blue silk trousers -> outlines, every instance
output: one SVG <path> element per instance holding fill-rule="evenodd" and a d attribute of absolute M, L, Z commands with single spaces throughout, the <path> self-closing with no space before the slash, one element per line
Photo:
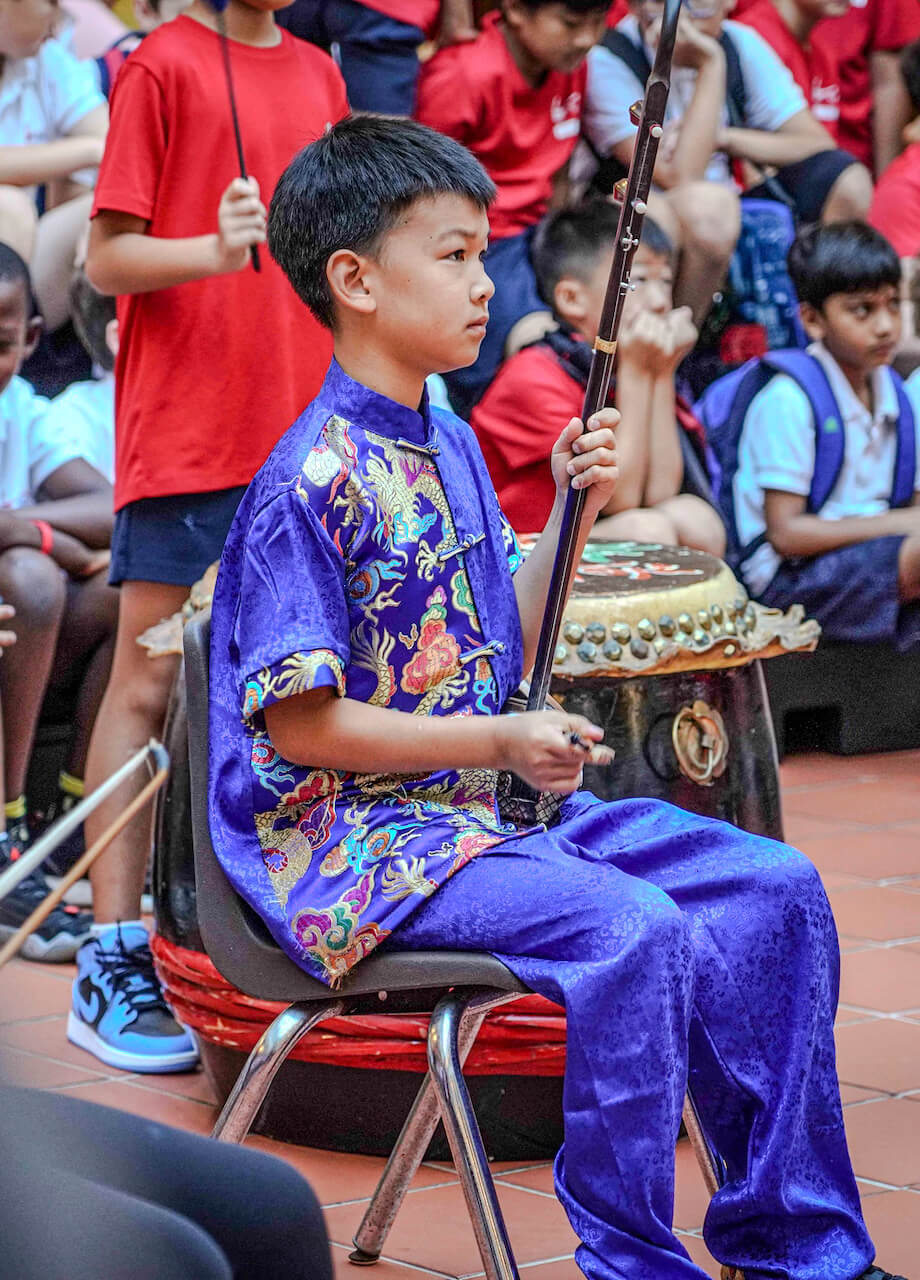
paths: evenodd
<path fill-rule="evenodd" d="M 844 1136 L 833 1037 L 840 957 L 832 914 L 818 874 L 804 856 L 778 843 L 655 801 L 598 802 L 583 793 L 567 801 L 560 824 L 491 849 L 462 868 L 396 931 L 392 949 L 466 949 L 491 951 L 531 988 L 563 1006 L 567 1016 L 567 1061 L 564 1088 L 565 1142 L 555 1162 L 556 1191 L 581 1242 L 576 1261 L 589 1280 L 699 1280 L 703 1275 L 672 1232 L 674 1153 L 688 1078 L 706 1133 L 727 1166 L 727 1182 L 711 1202 L 703 1232 L 713 1257 L 743 1268 L 747 1280 L 855 1280 L 873 1260 Z"/>

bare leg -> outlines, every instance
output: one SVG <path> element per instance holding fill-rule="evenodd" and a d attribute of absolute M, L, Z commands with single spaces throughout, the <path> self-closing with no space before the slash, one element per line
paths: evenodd
<path fill-rule="evenodd" d="M 47 329 L 51 332 L 65 322 L 69 314 L 69 291 L 75 263 L 77 246 L 88 220 L 93 197 L 90 193 L 64 203 L 47 213 L 39 220 L 32 263 L 32 279 Z"/>
<path fill-rule="evenodd" d="M 868 215 L 873 196 L 873 182 L 868 170 L 863 165 L 855 164 L 850 166 L 842 172 L 832 187 L 821 214 L 821 221 L 825 224 L 845 220 L 864 220 Z"/>
<path fill-rule="evenodd" d="M 691 494 L 678 494 L 657 504 L 655 511 L 666 515 L 673 524 L 676 532 L 678 545 L 695 548 L 721 558 L 726 550 L 726 535 L 724 526 L 718 514 L 710 504 Z"/>
<path fill-rule="evenodd" d="M 899 558 L 899 595 L 904 602 L 920 601 L 920 536 L 909 536 L 902 542 Z"/>
<path fill-rule="evenodd" d="M 144 630 L 180 608 L 188 593 L 187 587 L 145 582 L 126 582 L 121 587 L 117 635 L 110 679 L 94 726 L 87 763 L 87 794 L 108 777 L 153 736 L 161 735 L 169 694 L 179 660 L 171 657 L 152 659 L 135 641 Z M 104 922 L 137 918 L 139 913 L 141 892 L 152 840 L 152 811 L 150 807 L 131 821 L 93 866 L 91 873 L 95 919 Z M 144 785 L 144 778 L 138 772 L 96 810 L 86 821 L 87 846 L 97 839 Z"/>
<path fill-rule="evenodd" d="M 690 306 L 695 324 L 700 325 L 711 309 L 714 294 L 722 285 L 740 233 L 741 223 L 740 201 L 734 191 L 713 182 L 700 181 L 684 184 L 668 194 L 668 202 L 680 225 L 680 254 L 674 290 L 675 306 Z"/>
<path fill-rule="evenodd" d="M 37 209 L 29 191 L 23 188 L 0 185 L 0 241 L 10 245 L 28 264 L 31 260 L 34 249 L 38 219 Z"/>
<path fill-rule="evenodd" d="M 16 607 L 16 615 L 8 625 L 18 635 L 16 644 L 5 650 L 0 663 L 0 697 L 4 711 L 6 796 L 11 800 L 22 795 L 39 715 L 49 679 L 66 598 L 66 582 L 64 574 L 50 558 L 31 548 L 14 547 L 0 555 L 0 595 Z"/>
<path fill-rule="evenodd" d="M 92 730 L 106 687 L 111 667 L 118 618 L 119 592 L 107 583 L 107 569 L 85 582 L 69 584 L 66 607 L 57 648 L 51 682 L 52 689 L 74 687 L 75 679 L 79 680 L 73 741 L 66 769 L 75 778 L 83 778 Z"/>
<path fill-rule="evenodd" d="M 597 521 L 593 528 L 591 537 L 596 538 L 675 545 L 677 541 L 677 533 L 674 525 L 667 515 L 659 510 L 633 509 L 622 511 L 610 517 L 604 517 Z"/>

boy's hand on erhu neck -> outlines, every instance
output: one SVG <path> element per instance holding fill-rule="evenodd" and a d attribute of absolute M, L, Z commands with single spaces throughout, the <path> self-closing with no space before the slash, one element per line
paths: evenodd
<path fill-rule="evenodd" d="M 219 273 L 229 273 L 239 271 L 249 264 L 251 247 L 266 242 L 267 212 L 259 197 L 259 185 L 251 175 L 248 179 L 236 178 L 230 183 L 222 196 L 218 210 L 218 251 Z"/>
<path fill-rule="evenodd" d="M 586 490 L 585 519 L 592 519 L 605 507 L 612 497 L 618 476 L 615 430 L 621 420 L 617 409 L 605 408 L 591 418 L 585 433 L 581 419 L 573 418 L 565 428 L 554 446 L 551 457 L 551 463 L 558 499 L 562 502 L 569 487 Z"/>

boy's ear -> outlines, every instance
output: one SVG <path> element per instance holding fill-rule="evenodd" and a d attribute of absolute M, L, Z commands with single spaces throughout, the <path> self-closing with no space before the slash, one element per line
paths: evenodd
<path fill-rule="evenodd" d="M 806 334 L 811 341 L 823 341 L 826 335 L 826 326 L 822 312 L 812 304 L 803 301 L 800 305 L 800 315 Z"/>
<path fill-rule="evenodd" d="M 29 358 L 34 352 L 38 344 L 44 328 L 43 321 L 40 316 L 33 316 L 29 321 L 26 327 L 26 340 L 24 345 L 22 358 L 23 362 Z"/>
<path fill-rule="evenodd" d="M 326 276 L 336 307 L 364 315 L 371 315 L 376 309 L 376 302 L 367 280 L 369 259 L 348 249 L 334 251 L 326 263 Z"/>
<path fill-rule="evenodd" d="M 573 277 L 563 277 L 557 283 L 554 289 L 552 301 L 554 310 L 559 317 L 573 328 L 580 329 L 587 315 L 587 300 L 585 287 L 582 282 Z"/>

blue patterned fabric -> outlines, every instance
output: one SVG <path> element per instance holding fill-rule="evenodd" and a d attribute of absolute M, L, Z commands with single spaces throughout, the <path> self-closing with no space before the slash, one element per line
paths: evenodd
<path fill-rule="evenodd" d="M 520 560 L 513 533 L 502 515 L 472 430 L 455 416 L 424 404 L 417 413 L 357 384 L 334 362 L 319 396 L 281 440 L 246 492 L 225 544 L 212 609 L 210 748 L 210 818 L 215 850 L 235 886 L 267 922 L 276 940 L 303 968 L 330 983 L 340 978 L 470 858 L 516 832 L 497 818 L 494 771 L 443 772 L 422 778 L 354 774 L 295 766 L 278 755 L 265 732 L 263 710 L 273 702 L 326 684 L 355 700 L 419 715 L 496 714 L 521 679 L 522 645 L 512 574 Z"/>

